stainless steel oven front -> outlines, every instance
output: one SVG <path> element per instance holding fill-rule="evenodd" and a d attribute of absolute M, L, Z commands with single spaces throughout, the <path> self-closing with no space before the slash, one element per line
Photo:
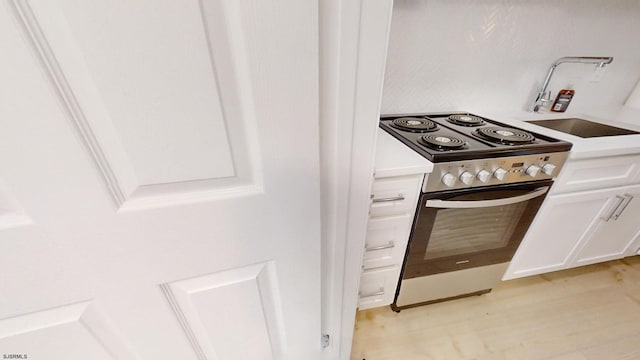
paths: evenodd
<path fill-rule="evenodd" d="M 552 184 L 552 179 L 522 183 L 426 193 L 421 195 L 405 257 L 400 281 L 392 309 L 396 311 L 405 308 L 469 295 L 486 293 L 499 283 L 509 263 L 535 216 Z"/>

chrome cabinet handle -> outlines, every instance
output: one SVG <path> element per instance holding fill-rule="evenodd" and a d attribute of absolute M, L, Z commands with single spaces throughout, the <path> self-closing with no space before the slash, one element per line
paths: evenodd
<path fill-rule="evenodd" d="M 393 242 L 389 242 L 388 244 L 372 247 L 365 247 L 365 251 L 372 251 L 381 250 L 385 249 L 394 248 L 395 246 Z"/>
<path fill-rule="evenodd" d="M 405 200 L 405 199 L 404 195 L 400 194 L 399 195 L 395 197 L 381 198 L 375 199 L 375 198 L 371 201 L 374 203 L 390 202 L 397 201 L 401 201 Z"/>
<path fill-rule="evenodd" d="M 383 288 L 380 288 L 380 290 L 376 292 L 372 293 L 369 293 L 365 294 L 359 293 L 359 297 L 363 298 L 367 297 L 380 296 L 385 294 L 385 292 Z"/>
<path fill-rule="evenodd" d="M 613 220 L 616 221 L 624 211 L 632 200 L 633 200 L 633 196 L 628 194 L 624 194 L 624 200 L 615 212 L 613 216 Z"/>
<path fill-rule="evenodd" d="M 607 222 L 616 214 L 616 211 L 625 200 L 625 198 L 619 195 L 616 195 L 616 198 L 619 199 L 618 203 L 613 207 L 610 213 L 606 216 L 599 218 L 604 221 Z"/>

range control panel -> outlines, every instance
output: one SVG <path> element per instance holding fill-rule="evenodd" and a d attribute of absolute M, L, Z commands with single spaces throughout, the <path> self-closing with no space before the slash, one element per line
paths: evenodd
<path fill-rule="evenodd" d="M 557 153 L 541 154 L 458 161 L 439 163 L 434 163 L 434 171 L 424 179 L 422 191 L 429 192 L 486 186 L 540 180 L 555 179 L 568 157 L 568 152 L 559 152 Z"/>

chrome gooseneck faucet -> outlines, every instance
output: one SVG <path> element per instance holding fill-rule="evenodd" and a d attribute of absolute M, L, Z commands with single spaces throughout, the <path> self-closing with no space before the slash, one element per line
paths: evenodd
<path fill-rule="evenodd" d="M 563 57 L 556 60 L 550 67 L 546 78 L 541 88 L 536 97 L 529 107 L 529 111 L 537 112 L 544 103 L 551 101 L 550 92 L 547 93 L 547 88 L 556 67 L 563 63 L 574 63 L 597 64 L 597 67 L 603 67 L 613 61 L 613 57 Z"/>

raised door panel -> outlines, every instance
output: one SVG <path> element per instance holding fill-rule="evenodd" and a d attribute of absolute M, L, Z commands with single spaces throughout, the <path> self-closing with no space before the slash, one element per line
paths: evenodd
<path fill-rule="evenodd" d="M 632 246 L 640 237 L 640 224 L 638 220 L 640 213 L 640 191 L 638 187 L 617 190 L 619 193 L 609 199 L 608 204 L 602 210 L 598 218 L 598 225 L 589 236 L 585 238 L 581 246 L 577 250 L 573 266 L 579 266 L 621 258 L 633 251 Z"/>
<path fill-rule="evenodd" d="M 163 284 L 162 288 L 199 357 L 205 359 L 269 359 L 280 358 L 284 349 L 285 335 L 283 331 L 282 314 L 274 262 L 269 262 L 184 280 Z"/>
<path fill-rule="evenodd" d="M 0 319 L 0 351 L 6 359 L 12 359 L 83 360 L 87 359 L 104 360 L 126 360 L 135 358 L 125 341 L 120 338 L 119 334 L 110 327 L 109 323 L 91 301 L 86 301 L 8 318 Z"/>
<path fill-rule="evenodd" d="M 39 54 L 63 106 L 80 133 L 102 173 L 115 201 L 121 210 L 135 209 L 215 199 L 259 192 L 261 188 L 259 159 L 257 155 L 254 108 L 248 61 L 243 37 L 240 4 L 230 1 L 185 1 L 178 7 L 171 1 L 143 1 L 120 3 L 105 1 L 74 1 L 30 2 L 14 0 L 15 7 Z"/>
<path fill-rule="evenodd" d="M 576 194 L 551 196 L 547 198 L 514 256 L 504 277 L 505 280 L 564 269 L 568 267 L 574 250 L 578 245 L 585 234 L 589 233 L 590 229 L 597 225 L 597 217 L 608 202 L 610 193 L 600 191 Z"/>

